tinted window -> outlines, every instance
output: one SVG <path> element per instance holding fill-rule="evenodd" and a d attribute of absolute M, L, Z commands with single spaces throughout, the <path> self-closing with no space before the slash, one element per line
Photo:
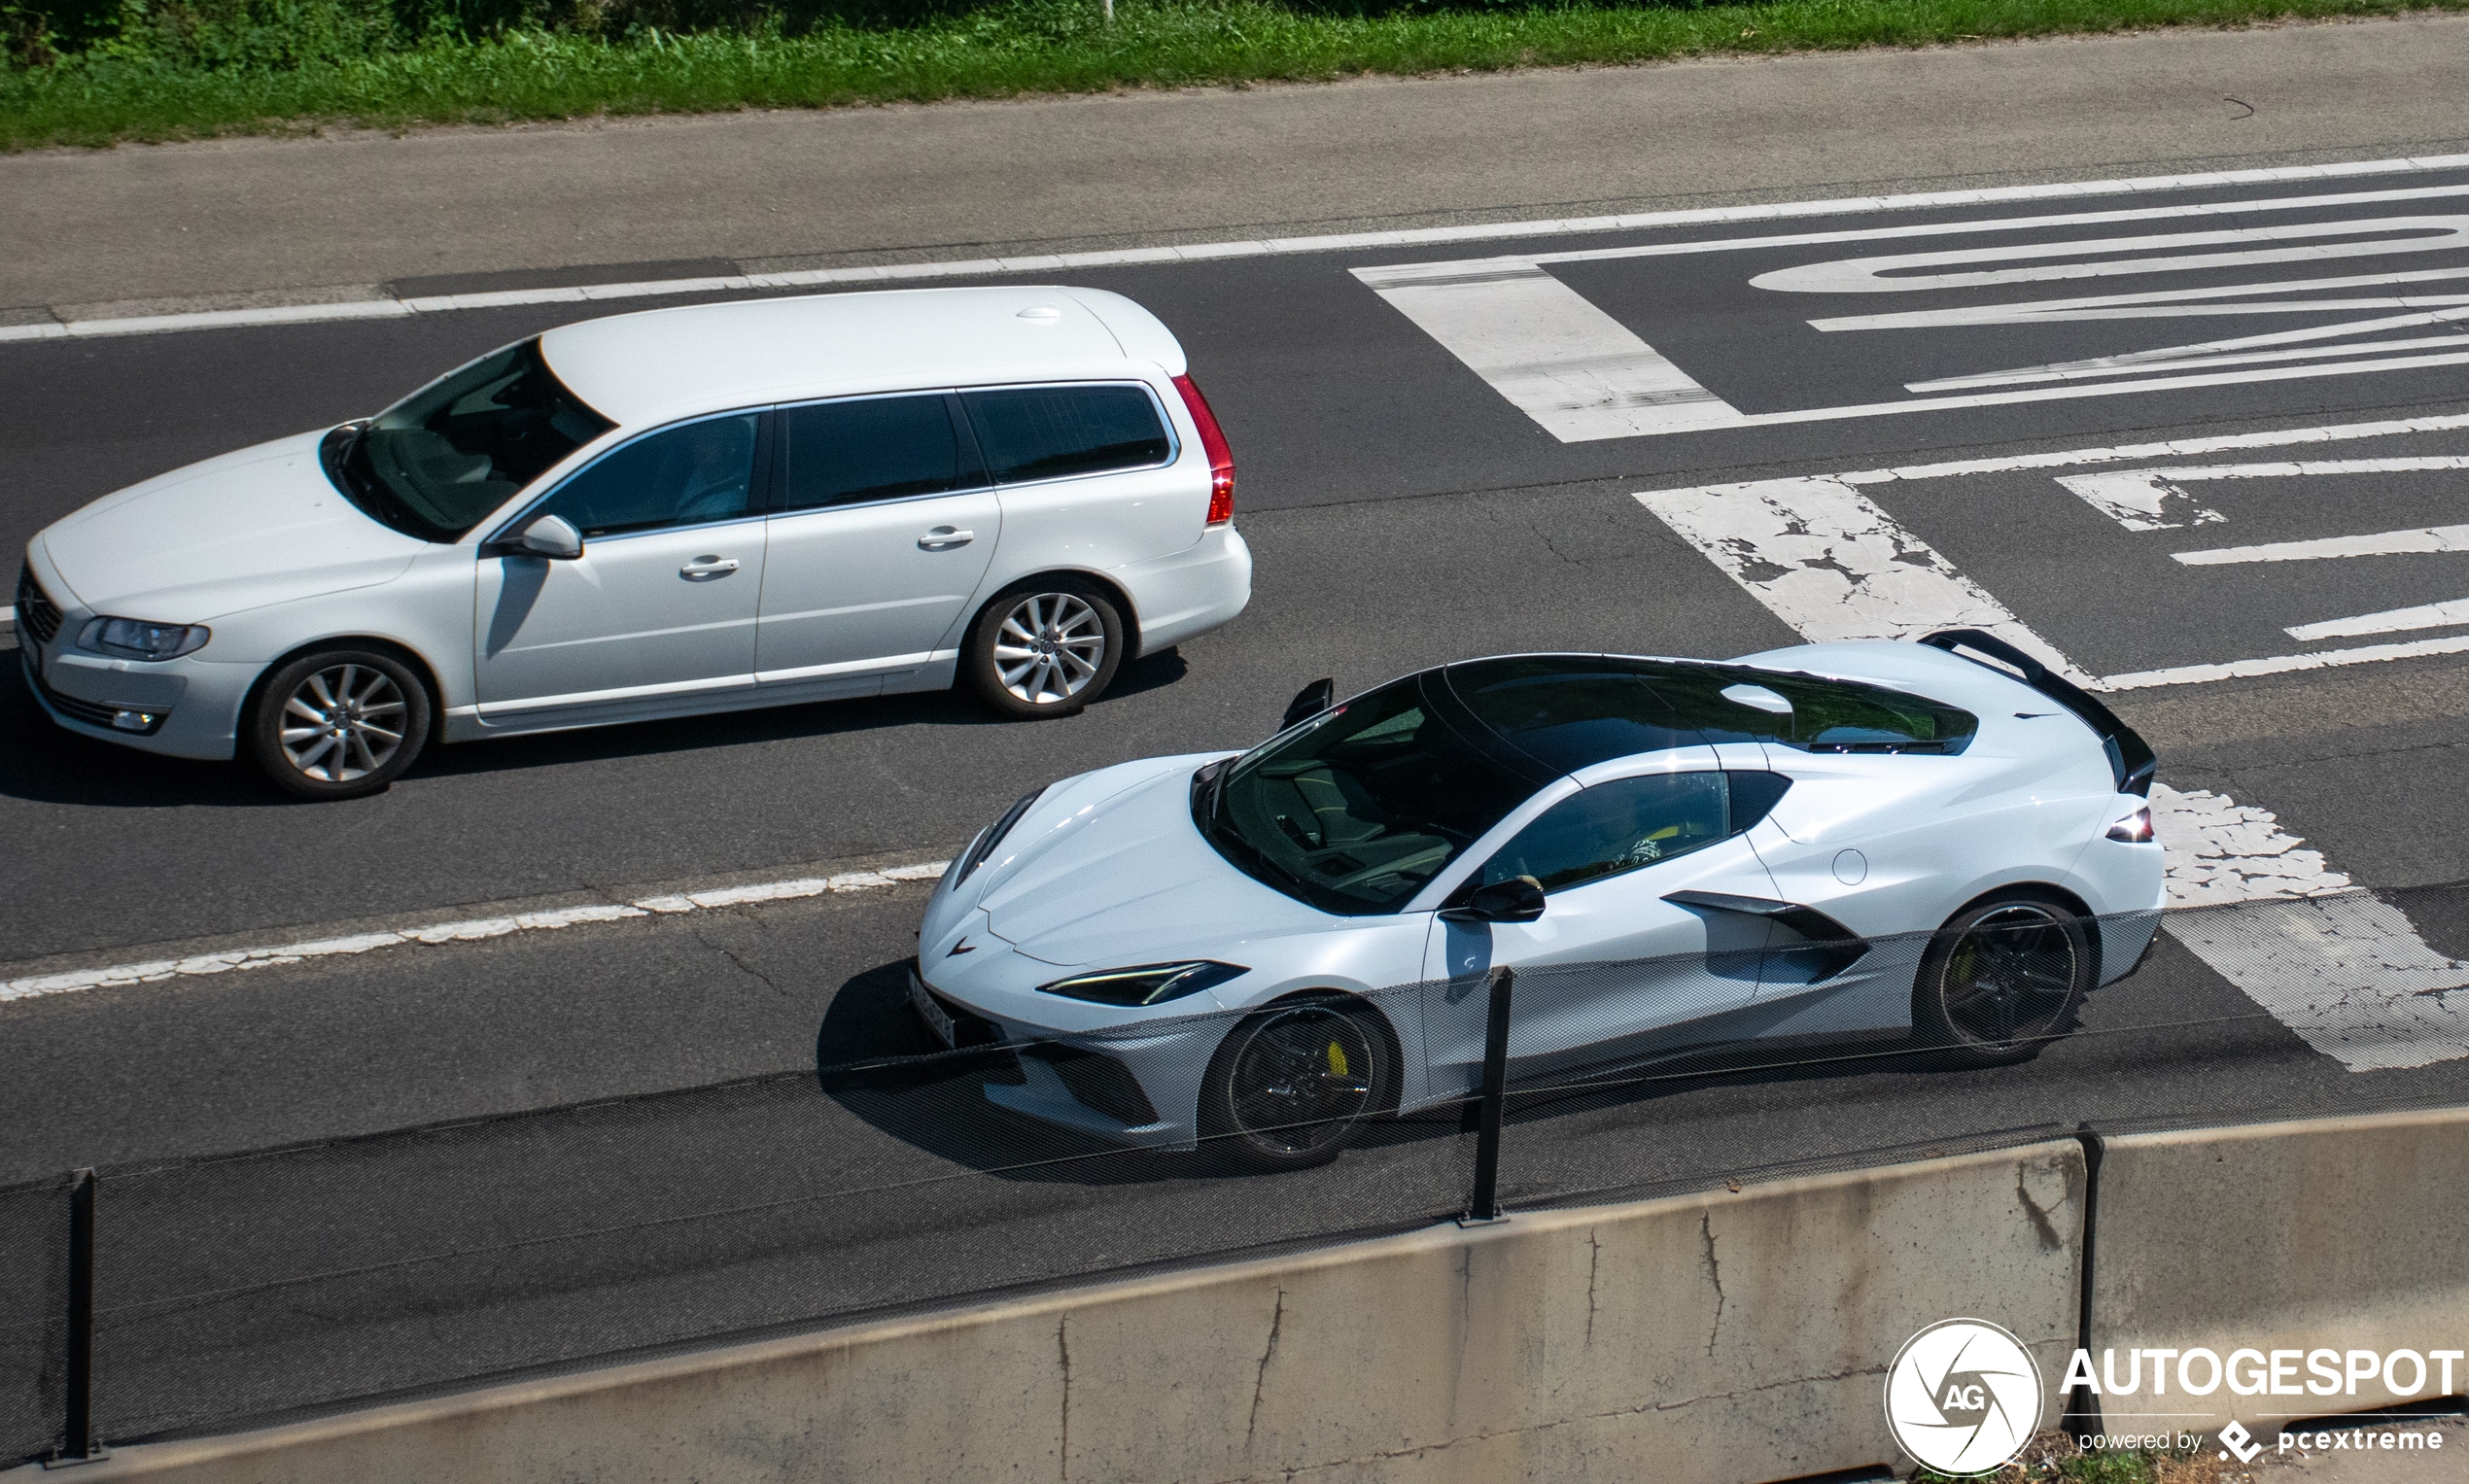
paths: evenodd
<path fill-rule="evenodd" d="M 1879 686 L 1725 667 L 1710 667 L 1657 673 L 1651 683 L 1674 704 L 1681 716 L 1715 741 L 1755 739 L 1811 751 L 1956 754 L 1964 751 L 1977 729 L 1977 719 L 1967 711 Z M 1789 712 L 1763 710 L 1723 697 L 1724 689 L 1764 690 L 1790 706 Z"/>
<path fill-rule="evenodd" d="M 748 413 L 694 422 L 650 434 L 603 457 L 563 485 L 541 508 L 571 521 L 585 537 L 713 521 L 746 515 L 748 509 L 758 415 Z"/>
<path fill-rule="evenodd" d="M 786 480 L 781 505 L 792 509 L 941 493 L 982 483 L 953 426 L 946 397 L 934 396 L 873 398 L 790 408 L 782 413 Z"/>
<path fill-rule="evenodd" d="M 1617 779 L 1589 787 L 1550 808 L 1527 826 L 1486 863 L 1479 878 L 1482 885 L 1525 876 L 1551 891 L 1628 872 L 1687 853 L 1728 837 L 1726 776 L 1721 773 L 1689 773 Z"/>
<path fill-rule="evenodd" d="M 966 393 L 962 396 L 994 480 L 1018 482 L 1157 465 L 1167 459 L 1171 444 L 1149 393 L 1140 386 L 1111 385 L 1030 388 Z"/>
<path fill-rule="evenodd" d="M 1693 744 L 1701 741 L 1693 731 L 1684 730 L 1660 697 L 1644 682 L 1637 669 L 1610 662 L 1561 656 L 1524 656 L 1474 662 L 1450 667 L 1445 673 L 1450 688 L 1485 724 L 1515 747 L 1559 773 L 1569 773 L 1608 759 Z"/>
<path fill-rule="evenodd" d="M 1196 800 L 1205 832 L 1231 861 L 1260 880 L 1327 912 L 1356 915 L 1398 911 L 1440 870 L 1532 793 L 1532 786 L 1464 742 L 1447 724 L 1428 711 L 1416 680 L 1411 677 L 1369 693 L 1240 758 Z"/>
<path fill-rule="evenodd" d="M 535 339 L 484 357 L 449 374 L 375 417 L 339 461 L 340 486 L 365 513 L 399 530 L 431 540 L 454 540 L 556 464 L 613 426 L 565 389 L 542 361 Z"/>

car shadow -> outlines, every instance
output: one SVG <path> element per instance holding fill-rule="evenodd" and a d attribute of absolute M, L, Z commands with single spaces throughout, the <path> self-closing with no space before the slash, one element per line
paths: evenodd
<path fill-rule="evenodd" d="M 962 692 L 953 690 L 837 701 L 631 723 L 430 747 L 404 777 L 408 779 L 451 777 L 820 738 L 900 727 L 970 728 L 1010 725 Z M 59 728 L 44 713 L 19 675 L 0 676 L 0 796 L 40 803 L 100 808 L 252 808 L 309 803 L 281 792 L 245 762 L 198 761 L 143 753 Z M 1127 664 L 1092 710 L 1175 684 L 1189 670 L 1179 653 L 1168 650 Z M 0 649 L 0 666 L 17 671 L 15 648 Z"/>

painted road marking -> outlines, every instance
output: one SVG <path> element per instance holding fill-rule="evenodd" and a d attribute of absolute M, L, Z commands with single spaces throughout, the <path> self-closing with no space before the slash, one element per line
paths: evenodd
<path fill-rule="evenodd" d="M 2058 199 L 2336 180 L 2469 168 L 2469 155 L 2456 155 L 1779 203 L 1092 252 L 533 289 L 405 298 L 335 297 L 327 290 L 328 300 L 244 309 L 75 319 L 0 328 L 0 342 L 112 336 L 417 315 L 464 310 L 719 293 L 892 285 L 919 280 L 1031 273 L 1476 241 L 1860 215 Z M 2427 192 L 2374 192 L 2376 199 L 2418 199 Z"/>
<path fill-rule="evenodd" d="M 2384 532 L 2365 535 L 2173 553 L 2173 560 L 2187 566 L 2219 565 L 2331 559 L 2361 556 L 2443 552 L 2469 552 L 2469 524 Z"/>
<path fill-rule="evenodd" d="M 2447 627 L 2469 624 L 2469 599 L 2410 606 L 2338 619 L 2287 627 L 2284 632 L 2302 641 Z"/>
<path fill-rule="evenodd" d="M 411 946 L 437 946 L 592 923 L 878 889 L 907 882 L 939 879 L 950 862 L 936 861 L 817 878 L 806 878 L 647 897 L 628 903 L 595 904 L 544 912 L 514 913 L 453 920 L 400 929 L 294 942 L 277 946 L 231 949 L 0 981 L 0 1002 L 99 988 L 249 970 Z"/>
<path fill-rule="evenodd" d="M 1562 442 L 1849 419 L 2469 364 L 2469 350 L 2456 334 L 2370 341 L 2400 327 L 2446 325 L 2469 312 L 2469 294 L 2378 294 L 2330 299 L 2325 293 L 2469 280 L 2469 267 L 2448 267 L 1820 318 L 1806 322 L 1821 332 L 2370 309 L 2410 311 L 2337 325 L 1905 384 L 1911 392 L 1959 392 L 1908 400 L 1744 413 L 1571 290 L 1551 291 L 1546 265 L 1753 251 L 1875 240 L 2062 230 L 2132 222 L 2331 209 L 2469 195 L 2469 186 L 2375 191 L 1541 253 L 1352 269 L 1354 274 Z M 2207 271 L 2462 250 L 2469 245 L 2469 217 L 2452 214 L 2297 224 L 2092 239 L 2071 238 L 1827 260 L 1767 271 L 1747 282 L 1768 292 L 1826 293 L 1951 292 L 2089 278 Z M 1503 312 L 1503 284 L 1518 284 L 1514 312 Z"/>
<path fill-rule="evenodd" d="M 2434 456 L 2410 458 L 2288 462 L 2116 470 L 2060 477 L 2058 482 L 2131 531 L 2168 530 L 2224 521 L 2227 517 L 2198 503 L 2180 485 L 2211 481 L 2324 475 L 2452 470 L 2469 468 L 2469 456 Z"/>
<path fill-rule="evenodd" d="M 2169 906 L 2226 910 L 2170 913 L 2164 928 L 2314 1049 L 2353 1071 L 2410 1067 L 2469 1055 L 2469 992 L 2453 1007 L 2449 992 L 2469 989 L 2469 967 L 2428 948 L 2403 910 L 2368 895 L 2262 810 L 2206 791 L 2183 793 L 2156 784 L 2151 795 L 2156 831 L 2168 851 Z M 1842 478 L 1819 476 L 1641 493 L 1636 497 L 1758 602 L 1810 642 L 1907 638 L 1942 627 L 1983 627 L 2079 676 L 2055 648 Z"/>
<path fill-rule="evenodd" d="M 2001 604 L 1856 489 L 1833 478 L 1796 478 L 1643 494 L 1638 499 L 1810 642 L 1910 638 L 1944 628 L 1978 628 L 2000 635 L 2081 684 L 2097 684 Z"/>

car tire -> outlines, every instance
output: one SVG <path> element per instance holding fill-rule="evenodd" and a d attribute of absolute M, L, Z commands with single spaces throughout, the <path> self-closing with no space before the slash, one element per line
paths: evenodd
<path fill-rule="evenodd" d="M 2070 1030 L 2097 973 L 2096 945 L 2084 917 L 2051 894 L 2021 889 L 1999 893 L 1968 905 L 1945 921 L 1924 953 L 1914 986 L 1913 1020 L 1916 1039 L 1945 1064 L 1967 1067 L 2006 1065 L 2031 1059 L 2046 1044 Z"/>
<path fill-rule="evenodd" d="M 960 664 L 965 683 L 994 711 L 1010 717 L 1027 719 L 1074 714 L 1105 691 L 1120 669 L 1126 640 L 1123 619 L 1112 599 L 1094 582 L 1053 575 L 1013 585 L 989 602 L 972 623 L 961 651 Z"/>
<path fill-rule="evenodd" d="M 340 647 L 303 654 L 269 673 L 256 690 L 242 721 L 241 745 L 275 785 L 298 798 L 321 801 L 351 799 L 382 792 L 418 758 L 427 741 L 433 716 L 432 697 L 420 676 L 397 656 L 370 648 Z"/>
<path fill-rule="evenodd" d="M 1304 1168 L 1330 1162 L 1366 1122 L 1395 1111 L 1400 1091 L 1400 1055 L 1394 1038 L 1377 1013 L 1349 995 L 1326 994 L 1284 1001 L 1243 1018 L 1218 1046 L 1201 1084 L 1199 1112 L 1203 1147 L 1249 1168 L 1272 1171 Z"/>

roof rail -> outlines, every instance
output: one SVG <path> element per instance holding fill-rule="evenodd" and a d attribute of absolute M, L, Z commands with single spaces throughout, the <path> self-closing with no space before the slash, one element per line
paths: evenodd
<path fill-rule="evenodd" d="M 1973 628 L 1932 632 L 1917 641 L 1952 653 L 1967 648 L 2019 672 L 2027 684 L 2079 717 L 2102 739 L 2118 791 L 2148 797 L 2158 763 L 2150 745 L 2095 697 L 2050 670 L 2045 664 L 1994 635 Z"/>

